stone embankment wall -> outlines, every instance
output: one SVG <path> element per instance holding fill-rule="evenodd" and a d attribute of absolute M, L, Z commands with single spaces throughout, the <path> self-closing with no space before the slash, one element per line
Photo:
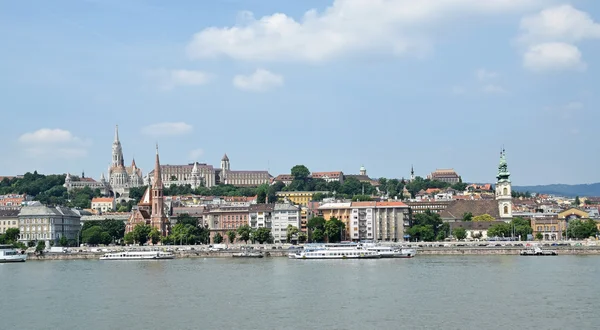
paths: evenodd
<path fill-rule="evenodd" d="M 524 248 L 510 247 L 417 247 L 417 257 L 420 255 L 517 255 Z M 105 253 L 93 252 L 81 252 L 77 253 L 46 253 L 41 255 L 29 254 L 27 260 L 79 260 L 84 259 L 97 260 Z M 193 251 L 178 251 L 174 252 L 176 258 L 231 258 L 233 253 L 240 251 L 224 251 L 214 252 L 191 250 Z M 600 255 L 600 247 L 596 246 L 592 247 L 578 246 L 580 247 L 550 247 L 548 249 L 557 251 L 558 255 Z M 266 257 L 287 257 L 289 251 L 285 250 L 266 250 L 264 252 Z"/>

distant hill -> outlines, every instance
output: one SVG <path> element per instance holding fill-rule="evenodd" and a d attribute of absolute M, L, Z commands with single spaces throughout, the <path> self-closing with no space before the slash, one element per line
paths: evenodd
<path fill-rule="evenodd" d="M 532 186 L 513 186 L 513 190 L 520 192 L 526 192 L 526 191 L 538 193 L 547 194 L 557 195 L 569 197 L 582 196 L 600 196 L 600 183 L 594 183 L 590 184 L 575 184 L 577 185 L 559 184 L 542 185 Z"/>

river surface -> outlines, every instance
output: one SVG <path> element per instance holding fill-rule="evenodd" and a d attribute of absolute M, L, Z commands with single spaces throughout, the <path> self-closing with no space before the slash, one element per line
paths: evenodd
<path fill-rule="evenodd" d="M 211 258 L 150 261 L 30 261 L 19 264 L 0 264 L 2 283 L 0 306 L 1 329 L 80 329 L 93 330 L 116 329 L 140 330 L 201 329 L 464 329 L 600 329 L 600 256 L 521 257 L 517 256 L 418 256 L 412 259 L 351 260 L 291 260 L 284 258 L 245 259 Z"/>

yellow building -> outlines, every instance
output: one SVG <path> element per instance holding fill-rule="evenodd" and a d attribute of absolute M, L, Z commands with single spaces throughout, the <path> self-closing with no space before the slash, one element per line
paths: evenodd
<path fill-rule="evenodd" d="M 344 237 L 350 237 L 350 218 L 352 211 L 350 202 L 345 203 L 326 203 L 318 207 L 318 215 L 322 217 L 327 221 L 334 217 L 341 221 L 345 224 L 345 230 Z"/>
<path fill-rule="evenodd" d="M 319 193 L 325 194 L 328 192 L 322 191 L 281 191 L 276 193 L 278 200 L 282 201 L 286 199 L 293 203 L 297 205 L 306 206 L 308 202 L 312 201 L 314 194 Z"/>
<path fill-rule="evenodd" d="M 542 235 L 542 240 L 561 240 L 564 238 L 563 234 L 566 229 L 566 222 L 564 219 L 550 218 L 532 218 L 531 221 L 532 234 L 535 239 L 538 233 Z"/>
<path fill-rule="evenodd" d="M 564 211 L 558 214 L 558 219 L 565 220 L 570 221 L 568 220 L 581 219 L 585 219 L 589 218 L 589 214 L 586 212 L 577 208 L 571 208 L 569 209 Z"/>

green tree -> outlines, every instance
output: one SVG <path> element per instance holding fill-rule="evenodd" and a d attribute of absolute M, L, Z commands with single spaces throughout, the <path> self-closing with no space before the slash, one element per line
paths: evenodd
<path fill-rule="evenodd" d="M 519 217 L 515 217 L 510 223 L 514 230 L 514 233 L 515 237 L 520 237 L 522 240 L 527 238 L 530 233 L 531 235 L 533 231 L 530 224 L 530 221 L 526 219 Z"/>
<path fill-rule="evenodd" d="M 290 224 L 289 224 L 286 229 L 286 237 L 287 243 L 291 243 L 294 236 L 298 235 L 299 231 L 300 230 L 296 227 Z"/>
<path fill-rule="evenodd" d="M 323 229 L 326 221 L 323 217 L 314 217 L 310 219 L 309 219 L 307 223 L 307 227 L 312 230 L 317 229 Z"/>
<path fill-rule="evenodd" d="M 119 240 L 123 238 L 125 233 L 125 223 L 121 220 L 107 219 L 109 220 L 106 220 L 100 221 L 100 226 L 104 232 L 105 232 L 110 236 L 112 242 L 112 239 L 117 240 Z"/>
<path fill-rule="evenodd" d="M 463 215 L 463 221 L 472 221 L 473 219 L 473 214 L 470 212 L 465 212 Z"/>
<path fill-rule="evenodd" d="M 448 224 L 444 224 L 439 214 L 428 210 L 423 213 L 419 213 L 414 216 L 412 225 L 407 232 L 411 237 L 413 239 L 417 241 L 426 241 L 443 240 L 448 235 L 449 229 Z"/>
<path fill-rule="evenodd" d="M 134 244 L 135 240 L 133 232 L 130 232 L 124 235 L 124 240 L 125 244 Z"/>
<path fill-rule="evenodd" d="M 197 227 L 198 225 L 198 219 L 189 215 L 190 214 L 185 213 L 177 216 L 177 224 L 190 225 L 194 227 Z"/>
<path fill-rule="evenodd" d="M 458 240 L 462 240 L 466 238 L 467 237 L 467 233 L 465 229 L 466 228 L 459 227 L 452 229 L 452 235 Z"/>
<path fill-rule="evenodd" d="M 307 234 L 302 232 L 298 234 L 298 243 L 302 244 L 306 242 L 308 238 Z"/>
<path fill-rule="evenodd" d="M 149 233 L 147 237 L 151 240 L 152 244 L 155 245 L 159 242 L 161 237 L 160 233 L 157 228 L 153 227 Z"/>
<path fill-rule="evenodd" d="M 4 234 L 6 242 L 13 242 L 17 241 L 19 237 L 20 231 L 18 228 L 7 228 L 5 234 Z"/>
<path fill-rule="evenodd" d="M 238 226 L 237 233 L 239 236 L 240 240 L 244 241 L 246 245 L 249 239 L 250 240 L 251 233 L 252 231 L 249 225 L 246 224 L 239 227 Z"/>
<path fill-rule="evenodd" d="M 512 235 L 512 229 L 511 224 L 502 222 L 504 223 L 498 223 L 493 225 L 489 227 L 487 236 L 490 237 L 511 237 Z"/>
<path fill-rule="evenodd" d="M 594 237 L 598 233 L 597 228 L 595 221 L 590 219 L 591 220 L 571 220 L 568 225 L 569 236 L 578 239 L 585 239 L 590 237 Z"/>
<path fill-rule="evenodd" d="M 228 230 L 226 234 L 229 240 L 229 243 L 232 244 L 233 244 L 237 235 L 236 231 L 232 230 Z"/>
<path fill-rule="evenodd" d="M 38 241 L 36 246 L 35 251 L 36 252 L 40 253 L 44 251 L 46 247 L 45 241 Z"/>
<path fill-rule="evenodd" d="M 536 232 L 535 239 L 538 240 L 542 240 L 543 238 L 543 234 L 539 232 L 537 234 Z"/>
<path fill-rule="evenodd" d="M 579 207 L 581 204 L 579 196 L 576 196 L 575 200 L 573 205 L 576 207 Z"/>
<path fill-rule="evenodd" d="M 272 237 L 271 230 L 265 227 L 261 227 L 256 230 L 254 234 L 254 238 L 260 243 L 258 244 L 262 244 L 266 242 L 272 242 Z"/>
<path fill-rule="evenodd" d="M 474 216 L 472 219 L 472 221 L 477 222 L 489 222 L 497 220 L 492 216 L 488 214 L 481 214 L 483 215 Z"/>
<path fill-rule="evenodd" d="M 82 231 L 82 242 L 91 245 L 97 245 L 102 243 L 102 235 L 103 231 L 101 227 L 99 226 L 94 226 L 89 228 Z"/>
<path fill-rule="evenodd" d="M 213 242 L 216 244 L 221 244 L 223 242 L 223 238 L 221 234 L 219 233 L 217 233 L 213 238 Z"/>
<path fill-rule="evenodd" d="M 310 173 L 309 169 L 306 166 L 302 165 L 295 165 L 291 170 L 291 175 L 293 176 L 294 180 L 303 181 L 304 181 L 309 177 Z"/>
<path fill-rule="evenodd" d="M 28 247 L 34 247 L 36 246 L 36 242 L 34 241 L 28 241 L 27 244 Z"/>
<path fill-rule="evenodd" d="M 103 231 L 100 236 L 100 238 L 101 244 L 108 245 L 112 243 L 113 239 L 108 232 Z"/>
<path fill-rule="evenodd" d="M 333 217 L 325 223 L 325 231 L 324 233 L 328 240 L 328 242 L 333 243 L 338 242 L 342 240 L 342 232 L 345 227 L 345 224 L 341 221 L 334 217 Z"/>
<path fill-rule="evenodd" d="M 143 245 L 144 244 L 148 241 L 148 237 L 152 228 L 150 225 L 139 223 L 134 227 L 133 231 L 133 235 L 134 239 L 139 245 Z"/>
<path fill-rule="evenodd" d="M 325 236 L 325 234 L 323 230 L 319 228 L 317 228 L 312 231 L 312 241 L 315 242 L 320 243 L 324 242 Z"/>

